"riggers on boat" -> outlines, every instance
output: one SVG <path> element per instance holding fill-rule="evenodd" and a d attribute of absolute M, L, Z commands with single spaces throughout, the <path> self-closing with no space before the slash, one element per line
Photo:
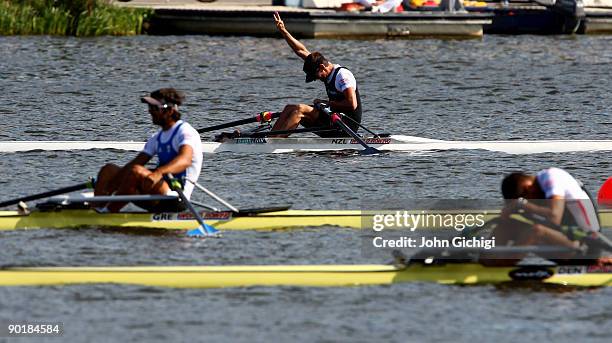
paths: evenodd
<path fill-rule="evenodd" d="M 17 205 L 18 211 L 0 211 L 0 230 L 88 227 L 145 228 L 200 231 L 204 223 L 212 228 L 227 230 L 264 230 L 327 226 L 350 228 L 376 229 L 377 225 L 391 217 L 391 222 L 405 222 L 409 217 L 414 220 L 410 227 L 401 226 L 407 229 L 433 229 L 444 228 L 449 229 L 444 218 L 449 217 L 451 224 L 456 224 L 458 218 L 472 217 L 474 225 L 478 221 L 483 224 L 500 215 L 500 210 L 474 209 L 442 210 L 431 209 L 419 210 L 293 210 L 288 206 L 248 209 L 239 209 L 194 181 L 194 186 L 230 210 L 220 210 L 212 206 L 191 200 L 183 199 L 189 205 L 189 212 L 169 213 L 129 212 L 111 213 L 94 209 L 92 205 L 113 202 L 131 202 L 177 200 L 175 195 L 126 195 L 94 196 L 90 193 L 71 195 L 67 193 L 93 187 L 92 179 L 86 182 L 40 193 L 16 198 L 0 202 L 0 208 Z M 612 227 L 612 210 L 608 209 L 599 212 L 600 227 Z M 45 199 L 31 211 L 24 202 Z M 460 231 L 472 225 L 466 222 L 462 229 L 454 225 L 452 229 Z M 207 210 L 199 211 L 194 208 L 193 203 Z M 415 221 L 413 216 L 424 220 Z M 434 220 L 427 219 L 433 216 Z"/>

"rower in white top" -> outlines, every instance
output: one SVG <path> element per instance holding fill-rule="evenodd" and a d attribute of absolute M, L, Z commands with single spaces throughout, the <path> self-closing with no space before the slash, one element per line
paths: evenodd
<path fill-rule="evenodd" d="M 192 126 L 182 120 L 178 107 L 184 103 L 184 94 L 172 88 L 164 88 L 155 91 L 141 99 L 143 103 L 147 103 L 154 124 L 162 128 L 148 140 L 143 149 L 134 159 L 123 167 L 112 164 L 107 164 L 100 170 L 95 187 L 95 195 L 123 195 L 146 194 L 176 195 L 164 178 L 168 173 L 181 182 L 184 194 L 188 199 L 199 176 L 202 164 L 202 146 L 199 134 Z M 153 212 L 173 212 L 185 210 L 186 203 L 177 199 L 171 200 L 136 202 L 138 206 Z M 106 204 L 106 209 L 112 212 L 118 212 L 125 206 L 126 202 L 114 202 Z M 154 156 L 158 156 L 158 166 L 152 170 L 144 167 Z"/>
<path fill-rule="evenodd" d="M 498 245 L 510 244 L 515 245 L 558 245 L 577 249 L 580 245 L 580 238 L 574 236 L 571 231 L 565 232 L 559 229 L 564 227 L 577 227 L 588 235 L 597 236 L 600 230 L 600 226 L 596 209 L 588 194 L 579 182 L 567 172 L 558 168 L 551 168 L 540 171 L 535 175 L 530 175 L 523 173 L 512 173 L 505 178 L 502 183 L 502 191 L 504 198 L 508 200 L 501 216 L 503 220 L 493 233 Z M 526 225 L 512 220 L 509 216 L 520 209 L 525 216 L 535 221 L 534 225 Z"/>
<path fill-rule="evenodd" d="M 273 131 L 295 130 L 299 124 L 308 128 L 321 128 L 315 134 L 322 137 L 347 137 L 352 135 L 345 130 L 332 126 L 333 119 L 319 108 L 319 104 L 329 108 L 333 112 L 339 112 L 345 115 L 341 119 L 354 134 L 360 126 L 362 111 L 361 101 L 357 84 L 353 75 L 347 68 L 332 63 L 319 52 L 311 52 L 299 41 L 290 34 L 277 11 L 274 15 L 275 23 L 280 33 L 294 52 L 298 56 L 304 61 L 303 70 L 306 74 L 306 83 L 318 80 L 323 81 L 329 100 L 314 99 L 314 105 L 298 104 L 286 105 L 273 127 Z M 278 137 L 289 137 L 289 132 L 276 135 Z"/>

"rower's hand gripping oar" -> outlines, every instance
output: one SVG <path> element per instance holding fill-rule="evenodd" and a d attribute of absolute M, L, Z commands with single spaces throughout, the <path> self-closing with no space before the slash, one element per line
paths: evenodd
<path fill-rule="evenodd" d="M 91 188 L 94 188 L 94 184 L 95 182 L 93 178 L 90 178 L 89 181 L 70 186 L 32 195 L 9 200 L 0 203 L 0 208 L 13 205 L 18 203 L 41 199 L 63 194 L 69 193 L 75 191 Z"/>
<path fill-rule="evenodd" d="M 353 138 L 360 144 L 365 148 L 362 150 L 359 153 L 363 155 L 380 154 L 382 153 L 377 149 L 368 145 L 365 141 L 343 122 L 339 114 L 332 112 L 329 107 L 325 105 L 320 103 L 321 104 L 315 104 L 315 107 L 320 110 L 327 114 L 330 118 L 333 124 L 339 127 Z"/>
<path fill-rule="evenodd" d="M 209 236 L 218 237 L 220 234 L 220 232 L 212 226 L 205 223 L 203 218 L 201 216 L 193 206 L 189 200 L 185 195 L 182 189 L 181 183 L 178 179 L 174 178 L 172 174 L 167 174 L 165 178 L 169 185 L 172 190 L 176 192 L 192 214 L 193 214 L 199 224 L 198 228 L 188 231 L 187 235 L 191 237 L 211 237 Z"/>
<path fill-rule="evenodd" d="M 261 123 L 264 122 L 268 122 L 279 117 L 281 113 L 279 112 L 272 112 L 266 111 L 260 113 L 254 117 L 244 119 L 212 126 L 204 128 L 198 129 L 198 133 L 208 132 L 222 129 L 242 125 L 257 122 Z"/>
<path fill-rule="evenodd" d="M 586 231 L 580 228 L 568 226 L 557 225 L 546 218 L 537 214 L 525 211 L 517 212 L 517 213 L 526 218 L 536 223 L 541 224 L 557 231 L 561 232 L 573 240 L 578 240 L 587 244 L 587 247 L 595 247 L 607 251 L 612 252 L 612 241 L 600 232 L 596 231 Z"/>

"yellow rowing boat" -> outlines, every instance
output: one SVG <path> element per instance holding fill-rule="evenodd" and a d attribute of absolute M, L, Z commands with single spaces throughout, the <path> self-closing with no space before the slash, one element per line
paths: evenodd
<path fill-rule="evenodd" d="M 174 230 L 187 230 L 197 228 L 198 224 L 190 213 L 156 213 L 134 212 L 110 213 L 99 213 L 93 210 L 70 209 L 58 211 L 34 211 L 29 214 L 21 214 L 16 211 L 0 211 L 0 230 L 89 227 L 148 228 Z M 241 215 L 230 212 L 204 212 L 204 218 L 208 224 L 212 225 L 221 230 L 259 230 L 282 229 L 301 227 L 335 226 L 350 228 L 361 228 L 362 211 L 304 210 L 284 210 L 279 211 Z"/>
<path fill-rule="evenodd" d="M 582 287 L 597 287 L 612 286 L 612 266 L 579 265 L 575 266 L 532 266 L 490 267 L 475 263 L 451 263 L 439 265 L 429 265 L 414 263 L 402 268 L 390 265 L 313 265 L 227 266 L 154 266 L 132 267 L 50 267 L 8 268 L 0 269 L 0 286 L 35 286 L 93 284 L 118 284 L 181 288 L 213 288 L 267 286 L 339 287 L 344 286 L 379 285 L 413 282 L 430 282 L 461 285 L 494 284 L 514 282 L 523 283 L 528 281 L 538 283 Z"/>
<path fill-rule="evenodd" d="M 176 230 L 190 230 L 198 227 L 198 223 L 190 213 L 154 213 L 138 212 L 100 213 L 90 209 L 63 209 L 59 210 L 42 211 L 36 210 L 26 214 L 15 211 L 0 211 L 0 230 L 55 228 L 96 227 L 135 228 L 146 228 Z M 221 212 L 201 212 L 207 223 L 221 230 L 266 230 L 329 226 L 348 228 L 371 228 L 374 215 L 378 213 L 389 213 L 394 211 L 326 210 L 283 210 L 277 211 L 252 213 L 248 212 L 237 214 L 229 211 Z M 487 221 L 499 215 L 499 210 L 447 210 L 443 211 L 407 211 L 416 214 L 481 214 L 483 219 Z M 603 227 L 612 228 L 612 210 L 600 211 L 600 217 Z M 421 229 L 439 228 L 434 221 L 428 225 L 420 225 Z"/>

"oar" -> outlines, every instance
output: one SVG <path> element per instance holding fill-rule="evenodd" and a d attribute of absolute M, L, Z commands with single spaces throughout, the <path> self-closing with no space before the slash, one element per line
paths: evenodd
<path fill-rule="evenodd" d="M 350 117 L 342 113 L 339 113 L 340 116 L 345 119 L 349 120 L 363 129 L 374 136 L 375 138 L 379 138 L 380 136 L 380 135 L 374 132 L 363 125 L 357 121 Z"/>
<path fill-rule="evenodd" d="M 8 200 L 0 203 L 0 208 L 24 202 L 41 199 L 80 190 L 94 187 L 94 179 L 90 177 L 89 181 L 71 186 L 66 187 L 54 190 L 36 194 L 19 198 Z"/>
<path fill-rule="evenodd" d="M 271 120 L 279 117 L 281 113 L 279 112 L 272 112 L 266 111 L 261 113 L 254 117 L 235 121 L 217 125 L 199 129 L 197 131 L 200 133 L 208 132 L 236 126 L 257 122 L 262 122 L 271 121 Z"/>
<path fill-rule="evenodd" d="M 360 144 L 365 148 L 362 150 L 359 153 L 363 155 L 380 154 L 381 152 L 377 149 L 370 146 L 341 120 L 341 117 L 336 113 L 332 113 L 330 109 L 326 107 L 321 104 L 314 106 L 316 107 L 324 112 L 329 115 L 331 120 L 333 124 L 337 125 L 339 127 L 353 138 Z"/>
<path fill-rule="evenodd" d="M 199 224 L 198 228 L 188 231 L 187 235 L 191 237 L 212 236 L 217 236 L 221 233 L 212 226 L 205 223 L 201 216 L 193 206 L 189 200 L 185 195 L 182 190 L 181 184 L 178 180 L 174 178 L 172 174 L 167 174 L 166 177 L 168 183 L 171 189 L 176 192 L 192 214 L 193 214 Z"/>
<path fill-rule="evenodd" d="M 557 231 L 559 231 L 576 239 L 584 241 L 588 245 L 595 245 L 599 248 L 606 251 L 612 252 L 612 241 L 600 232 L 596 231 L 586 231 L 580 228 L 566 227 L 556 224 L 544 217 L 530 212 L 523 211 L 520 215 L 536 223 L 538 223 L 551 228 Z"/>

